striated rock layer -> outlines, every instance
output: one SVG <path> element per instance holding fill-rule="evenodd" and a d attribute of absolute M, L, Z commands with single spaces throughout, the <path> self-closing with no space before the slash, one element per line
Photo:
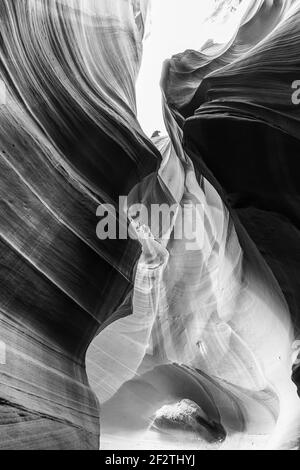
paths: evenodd
<path fill-rule="evenodd" d="M 151 232 L 140 214 L 136 228 L 143 250 L 136 272 L 133 299 L 133 315 L 108 327 L 91 345 L 91 365 L 98 363 L 102 378 L 92 375 L 96 391 L 104 402 L 103 432 L 121 432 L 120 415 L 125 426 L 124 433 L 133 430 L 146 431 L 159 409 L 185 399 L 192 400 L 207 413 L 208 421 L 214 420 L 230 434 L 266 434 L 271 448 L 291 448 L 298 445 L 300 404 L 292 379 L 293 347 L 297 336 L 298 278 L 294 276 L 298 269 L 299 238 L 297 224 L 299 197 L 296 184 L 298 166 L 296 162 L 298 111 L 292 101 L 292 85 L 297 69 L 296 45 L 299 35 L 299 2 L 244 2 L 237 8 L 236 27 L 229 41 L 219 45 L 210 40 L 200 52 L 189 50 L 165 62 L 162 79 L 165 120 L 169 138 L 153 138 L 163 157 L 163 161 L 157 173 L 145 178 L 130 194 L 130 201 L 150 207 L 158 203 L 174 204 L 176 214 Z M 175 234 L 182 221 L 191 226 L 195 217 L 201 220 L 192 240 L 184 236 L 178 239 Z M 271 223 L 277 232 L 270 238 Z M 220 2 L 225 10 L 230 2 Z M 208 394 L 212 406 L 206 408 Z M 184 213 L 186 204 L 192 211 Z"/>
<path fill-rule="evenodd" d="M 232 35 L 220 45 L 209 39 L 201 51 L 188 50 L 165 62 L 162 78 L 163 111 L 169 136 L 146 139 L 136 119 L 135 82 L 140 63 L 148 9 L 148 0 L 21 0 L 17 2 L 2 0 L 0 7 L 0 77 L 6 85 L 7 100 L 0 108 L 1 145 L 0 304 L 0 448 L 95 449 L 99 447 L 99 400 L 103 405 L 102 432 L 117 435 L 141 434 L 157 425 L 157 416 L 169 416 L 177 402 L 186 404 L 185 418 L 180 420 L 183 432 L 190 413 L 196 413 L 201 439 L 218 442 L 228 436 L 267 435 L 271 449 L 297 445 L 300 402 L 292 381 L 293 343 L 297 335 L 299 295 L 299 256 L 297 164 L 299 109 L 292 102 L 292 81 L 297 80 L 300 2 L 295 0 L 220 1 L 211 20 L 231 18 Z M 135 240 L 101 240 L 96 238 L 97 210 L 98 204 L 109 203 L 118 206 L 118 196 L 128 194 L 128 220 Z M 138 203 L 149 209 L 156 203 L 174 208 L 171 216 L 154 224 L 129 208 Z M 189 230 L 176 236 L 182 225 Z"/>
<path fill-rule="evenodd" d="M 133 267 L 139 250 L 135 242 L 98 240 L 96 236 L 96 209 L 101 202 L 117 202 L 119 194 L 127 194 L 131 187 L 156 166 L 159 154 L 150 141 L 145 138 L 135 117 L 135 96 L 134 85 L 141 57 L 147 2 L 56 0 L 46 2 L 37 0 L 2 0 L 0 4 L 0 76 L 6 85 L 7 101 L 0 109 L 0 172 L 1 176 L 0 229 L 1 288 L 0 303 L 0 339 L 5 347 L 5 357 L 0 366 L 0 448 L 69 448 L 84 449 L 99 448 L 99 403 L 88 382 L 85 367 L 85 355 L 88 345 L 106 321 L 110 320 L 131 288 Z"/>

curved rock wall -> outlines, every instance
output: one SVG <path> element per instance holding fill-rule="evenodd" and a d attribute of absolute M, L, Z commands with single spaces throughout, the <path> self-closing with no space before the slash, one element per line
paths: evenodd
<path fill-rule="evenodd" d="M 182 409 L 178 404 L 187 403 L 200 419 L 198 432 L 203 440 L 222 441 L 226 436 L 271 435 L 271 448 L 297 446 L 300 404 L 292 379 L 292 346 L 299 323 L 299 250 L 298 133 L 299 109 L 292 101 L 292 83 L 297 80 L 300 2 L 296 0 L 219 1 L 213 18 L 232 19 L 232 34 L 220 45 L 209 39 L 201 51 L 187 50 L 164 62 L 162 80 L 163 110 L 169 137 L 147 139 L 136 119 L 135 84 L 140 64 L 149 4 L 147 0 L 18 0 L 2 0 L 0 7 L 0 79 L 5 83 L 6 99 L 0 107 L 1 222 L 0 227 L 1 278 L 0 313 L 0 448 L 37 449 L 97 449 L 99 445 L 99 401 L 103 403 L 103 433 L 143 433 L 159 426 L 155 416 L 170 422 L 162 410 Z M 100 203 L 118 205 L 118 196 L 129 194 L 129 204 L 143 203 L 147 207 L 162 203 L 175 208 L 171 217 L 154 227 L 128 212 L 133 239 L 100 240 L 96 238 L 97 208 Z M 194 217 L 201 222 L 193 238 L 174 236 L 182 223 L 192 230 Z M 186 416 L 174 420 L 185 423 Z"/>
<path fill-rule="evenodd" d="M 0 156 L 1 176 L 0 231 L 1 275 L 0 318 L 0 339 L 5 348 L 4 364 L 0 365 L 1 379 L 0 448 L 99 448 L 99 403 L 89 385 L 85 368 L 85 353 L 89 343 L 125 297 L 132 283 L 132 271 L 139 250 L 134 241 L 99 241 L 96 236 L 96 209 L 101 202 L 118 203 L 118 194 L 126 194 L 144 175 L 156 168 L 160 155 L 151 142 L 145 138 L 135 117 L 135 97 L 134 84 L 139 68 L 148 2 L 74 1 L 4 0 L 0 6 L 0 76 L 6 85 L 6 103 L 0 107 L 0 127 L 1 139 Z"/>

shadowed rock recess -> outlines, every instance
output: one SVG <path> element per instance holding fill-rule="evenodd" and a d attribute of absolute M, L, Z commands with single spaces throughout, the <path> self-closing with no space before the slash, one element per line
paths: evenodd
<path fill-rule="evenodd" d="M 167 136 L 147 139 L 136 118 L 135 84 L 139 70 L 150 2 L 145 0 L 0 0 L 0 78 L 6 85 L 6 98 L 0 110 L 0 449 L 99 449 L 101 403 L 101 436 L 141 436 L 150 430 L 163 438 L 181 430 L 180 439 L 219 445 L 234 436 L 266 435 L 268 448 L 294 448 L 299 445 L 300 401 L 291 376 L 300 385 L 297 357 L 300 294 L 299 195 L 300 106 L 293 103 L 293 83 L 300 78 L 300 2 L 296 0 L 218 0 L 211 20 L 233 18 L 231 36 L 223 43 L 215 43 L 210 37 L 201 50 L 186 50 L 164 62 L 161 84 Z M 192 225 L 195 212 L 202 221 L 193 241 L 173 236 L 181 222 L 177 212 L 152 234 L 142 218 L 129 221 L 137 239 L 99 240 L 96 235 L 98 205 L 105 203 L 117 206 L 120 195 L 128 195 L 128 203 L 170 204 L 182 209 L 187 203 L 192 211 L 181 212 L 184 223 Z"/>

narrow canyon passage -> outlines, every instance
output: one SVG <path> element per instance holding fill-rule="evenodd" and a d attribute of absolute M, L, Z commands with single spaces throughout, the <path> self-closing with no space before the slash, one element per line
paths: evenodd
<path fill-rule="evenodd" d="M 295 104 L 299 77 L 300 0 L 142 0 L 0 0 L 0 287 L 0 449 L 118 449 L 122 448 L 199 449 L 298 448 L 300 416 L 298 352 L 299 324 L 299 137 L 300 107 Z"/>

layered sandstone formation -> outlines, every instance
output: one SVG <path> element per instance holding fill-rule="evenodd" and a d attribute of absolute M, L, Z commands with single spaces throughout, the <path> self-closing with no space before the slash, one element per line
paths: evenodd
<path fill-rule="evenodd" d="M 299 109 L 292 101 L 292 83 L 297 80 L 300 2 L 296 0 L 219 1 L 213 19 L 232 20 L 232 36 L 219 45 L 210 38 L 202 49 L 184 51 L 165 62 L 161 81 L 167 137 L 146 138 L 136 118 L 135 83 L 140 64 L 149 4 L 148 0 L 18 0 L 2 0 L 0 7 L 0 77 L 6 85 L 6 103 L 0 106 L 1 147 L 0 152 L 1 180 L 0 226 L 1 280 L 0 309 L 0 449 L 97 449 L 99 445 L 99 402 L 103 408 L 102 432 L 117 435 L 143 433 L 157 425 L 157 415 L 183 423 L 192 413 L 198 420 L 197 432 L 203 440 L 220 442 L 227 436 L 265 434 L 272 448 L 297 446 L 300 403 L 292 379 L 292 345 L 297 336 L 299 321 L 299 198 L 298 185 Z M 128 194 L 130 204 L 143 203 L 149 210 L 154 203 L 176 207 L 173 216 L 154 227 L 140 215 L 127 213 L 135 239 L 100 240 L 96 235 L 97 206 L 110 203 L 118 209 L 118 197 Z M 193 238 L 175 235 L 181 224 L 190 228 Z M 187 404 L 185 419 L 181 419 L 176 403 Z M 201 223 L 194 231 L 194 218 Z M 300 374 L 295 366 L 295 381 Z"/>

